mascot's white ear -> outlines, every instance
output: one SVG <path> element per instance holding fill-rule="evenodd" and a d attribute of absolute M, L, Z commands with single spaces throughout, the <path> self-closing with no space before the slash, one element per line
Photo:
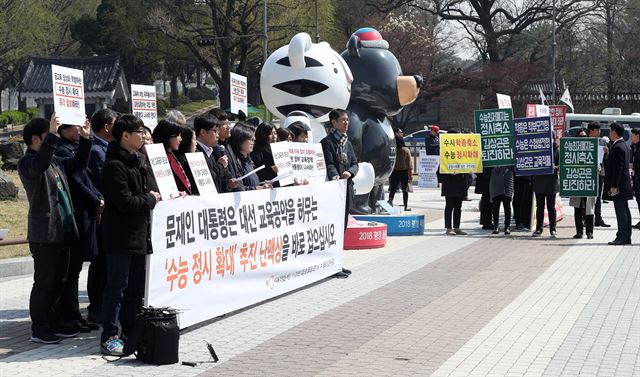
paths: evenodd
<path fill-rule="evenodd" d="M 306 33 L 297 33 L 291 40 L 289 44 L 288 51 L 289 60 L 290 64 L 293 69 L 301 69 L 305 68 L 305 52 L 309 50 L 312 45 L 312 41 L 310 36 Z"/>

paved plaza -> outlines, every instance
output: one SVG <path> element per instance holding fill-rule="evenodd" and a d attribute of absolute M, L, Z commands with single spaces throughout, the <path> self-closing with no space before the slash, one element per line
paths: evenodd
<path fill-rule="evenodd" d="M 558 224 L 558 239 L 550 239 L 546 228 L 542 238 L 532 238 L 529 232 L 513 232 L 511 236 L 494 236 L 479 227 L 478 196 L 463 204 L 463 229 L 470 231 L 468 236 L 444 236 L 442 216 L 444 201 L 437 190 L 416 189 L 409 199 L 413 212 L 427 214 L 424 236 L 389 237 L 385 249 L 345 251 L 344 266 L 354 271 L 350 279 L 327 279 L 291 293 L 182 331 L 180 342 L 180 361 L 208 361 L 206 342 L 212 343 L 220 359 L 218 363 L 201 363 L 194 367 L 178 364 L 160 367 L 141 364 L 132 357 L 107 363 L 99 354 L 97 331 L 52 346 L 29 343 L 30 329 L 28 299 L 32 281 L 31 275 L 0 279 L 0 376 L 298 376 L 523 376 L 640 376 L 640 231 L 633 230 L 633 246 L 607 246 L 615 237 L 615 217 L 612 203 L 602 205 L 605 219 L 613 228 L 596 228 L 594 239 L 574 240 L 573 209 L 565 203 L 566 218 Z M 630 201 L 634 223 L 639 219 L 634 201 Z M 81 287 L 86 286 L 86 267 L 81 276 Z M 81 292 L 81 300 L 86 307 L 86 291 Z"/>

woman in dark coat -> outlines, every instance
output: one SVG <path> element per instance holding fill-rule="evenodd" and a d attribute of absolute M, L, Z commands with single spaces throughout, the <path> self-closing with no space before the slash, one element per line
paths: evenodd
<path fill-rule="evenodd" d="M 254 170 L 255 166 L 251 157 L 255 141 L 255 129 L 250 125 L 242 123 L 237 123 L 231 131 L 231 135 L 229 139 L 229 146 L 231 150 L 229 165 L 232 176 L 236 179 Z M 271 188 L 273 185 L 266 183 L 261 183 L 258 174 L 254 173 L 242 179 L 242 184 L 236 191 L 242 191 Z"/>
<path fill-rule="evenodd" d="M 160 143 L 164 145 L 167 156 L 176 184 L 178 191 L 186 193 L 188 195 L 192 195 L 192 188 L 185 171 L 175 155 L 176 150 L 177 151 L 182 140 L 181 136 L 182 128 L 178 124 L 165 120 L 161 120 L 153 131 L 153 137 L 154 143 Z"/>
<path fill-rule="evenodd" d="M 481 195 L 479 206 L 480 212 L 480 224 L 482 225 L 482 229 L 488 230 L 494 228 L 492 218 L 492 208 L 489 184 L 491 173 L 491 168 L 483 168 L 482 173 L 477 173 L 476 176 L 475 187 L 474 192 Z"/>
<path fill-rule="evenodd" d="M 457 174 L 439 174 L 441 185 L 441 196 L 444 196 L 446 203 L 444 211 L 444 216 L 446 232 L 447 235 L 464 235 L 468 234 L 460 229 L 461 211 L 462 203 L 468 194 L 469 182 L 469 174 Z M 458 133 L 454 130 L 450 130 L 449 133 Z"/>
<path fill-rule="evenodd" d="M 255 134 L 255 143 L 253 151 L 251 153 L 251 158 L 256 167 L 264 165 L 265 168 L 257 172 L 258 177 L 261 182 L 273 179 L 277 176 L 277 167 L 274 161 L 271 149 L 270 144 L 277 142 L 277 134 L 275 126 L 267 122 L 263 122 L 257 128 Z M 273 187 L 279 187 L 279 182 L 275 182 Z"/>
<path fill-rule="evenodd" d="M 514 190 L 514 171 L 512 166 L 507 166 L 503 167 L 491 167 L 490 192 L 492 203 L 492 209 L 494 229 L 493 234 L 499 234 L 499 218 L 500 204 L 503 205 L 505 220 L 505 224 L 504 235 L 510 235 L 511 206 Z"/>
<path fill-rule="evenodd" d="M 200 195 L 192 172 L 186 157 L 186 153 L 196 153 L 196 139 L 195 132 L 188 127 L 182 127 L 181 134 L 181 141 L 178 148 L 174 153 L 175 156 L 186 175 L 190 185 L 192 195 Z"/>
<path fill-rule="evenodd" d="M 534 237 L 542 236 L 543 230 L 544 210 L 546 201 L 547 208 L 549 219 L 550 237 L 556 238 L 556 218 L 555 199 L 559 189 L 558 165 L 559 161 L 559 147 L 554 137 L 554 147 L 553 152 L 554 166 L 554 170 L 553 174 L 545 175 L 536 175 L 532 177 L 532 188 L 535 194 L 536 202 L 536 229 L 532 235 Z"/>

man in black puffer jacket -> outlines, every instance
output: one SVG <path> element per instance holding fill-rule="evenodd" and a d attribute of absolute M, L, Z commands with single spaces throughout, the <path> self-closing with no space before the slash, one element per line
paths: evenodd
<path fill-rule="evenodd" d="M 115 140 L 109 144 L 103 169 L 102 184 L 104 192 L 105 208 L 102 219 L 103 245 L 107 259 L 107 285 L 105 289 L 102 307 L 102 331 L 100 349 L 103 354 L 118 356 L 123 355 L 124 345 L 118 334 L 118 319 L 121 325 L 124 339 L 131 331 L 144 294 L 145 256 L 151 250 L 150 235 L 150 212 L 160 199 L 159 193 L 147 189 L 146 179 L 147 173 L 137 152 L 144 144 L 144 125 L 140 119 L 132 115 L 125 115 L 117 119 L 112 131 Z"/>

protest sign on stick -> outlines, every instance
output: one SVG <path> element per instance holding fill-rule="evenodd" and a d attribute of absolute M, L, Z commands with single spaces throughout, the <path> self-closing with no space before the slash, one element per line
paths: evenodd
<path fill-rule="evenodd" d="M 482 172 L 483 164 L 481 145 L 481 136 L 478 134 L 440 134 L 440 161 L 439 166 L 441 174 L 468 173 L 477 173 Z"/>
<path fill-rule="evenodd" d="M 560 195 L 564 197 L 593 197 L 597 196 L 598 181 L 598 142 L 597 138 L 574 137 L 565 137 L 560 140 Z"/>
<path fill-rule="evenodd" d="M 514 151 L 513 113 L 512 109 L 493 109 L 489 110 L 475 110 L 475 127 L 476 133 L 480 134 L 482 139 L 482 154 L 483 166 L 487 167 L 502 166 L 510 166 L 515 164 Z"/>
<path fill-rule="evenodd" d="M 53 94 L 54 110 L 61 124 L 65 124 L 82 126 L 85 122 L 86 116 L 84 96 L 83 71 L 55 65 L 51 65 L 53 88 Z"/>
<path fill-rule="evenodd" d="M 156 88 L 152 85 L 143 85 L 131 84 L 132 108 L 132 114 L 136 116 L 142 120 L 145 126 L 149 127 L 153 131 L 157 124 Z"/>
<path fill-rule="evenodd" d="M 246 116 L 248 112 L 247 110 L 248 106 L 247 101 L 247 77 L 239 75 L 234 73 L 230 73 L 230 95 L 231 113 L 235 114 L 239 114 L 239 111 L 243 111 Z"/>
<path fill-rule="evenodd" d="M 538 118 L 520 118 L 514 120 L 515 142 L 516 147 L 515 154 L 516 163 L 515 168 L 515 172 L 516 176 L 524 176 L 552 174 L 554 170 L 553 161 L 553 149 L 551 119 L 548 117 L 540 117 Z"/>

